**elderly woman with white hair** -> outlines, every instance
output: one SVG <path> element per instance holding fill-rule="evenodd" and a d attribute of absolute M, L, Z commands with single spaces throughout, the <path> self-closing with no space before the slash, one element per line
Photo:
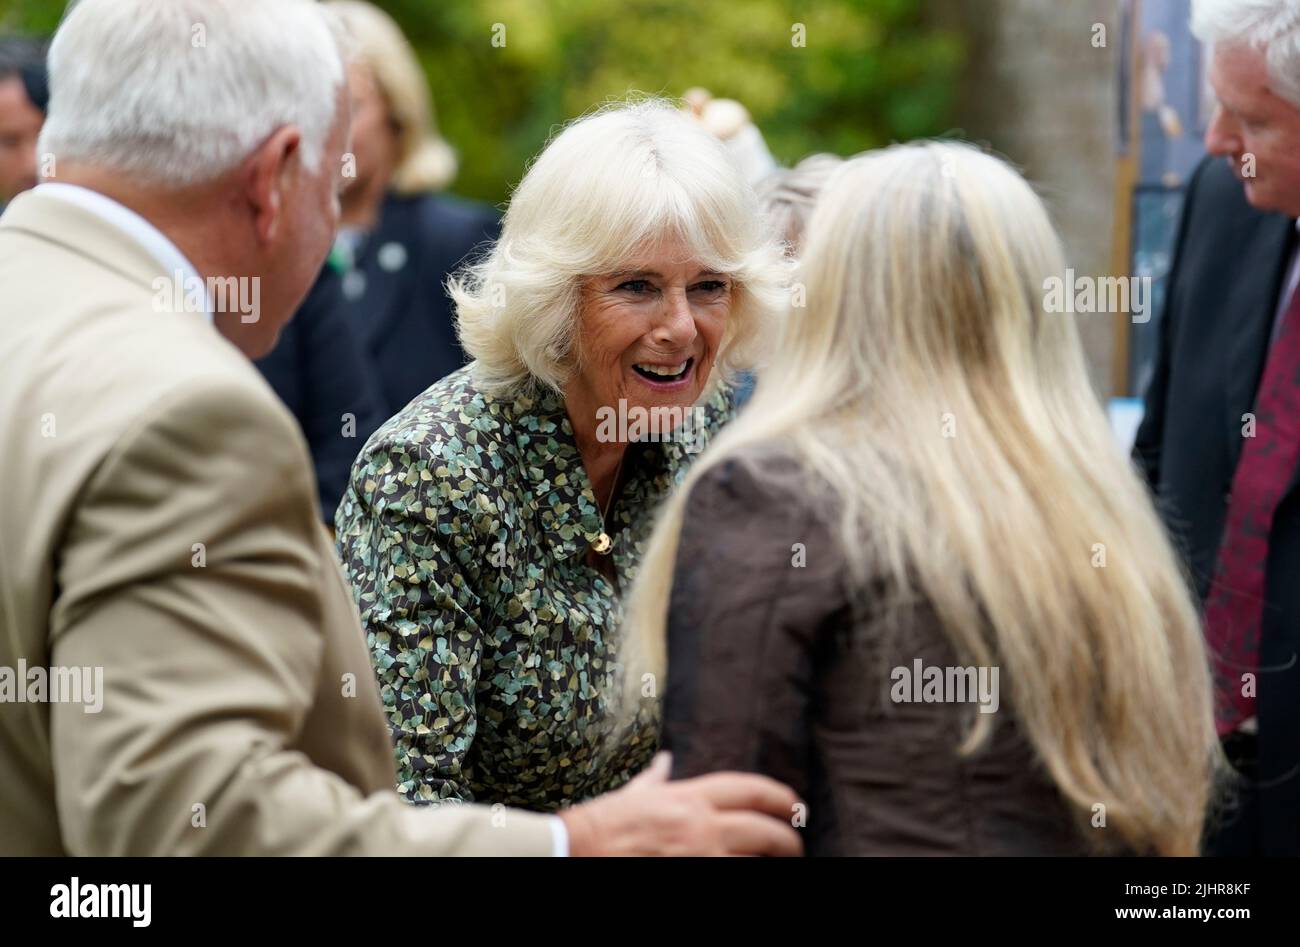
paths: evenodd
<path fill-rule="evenodd" d="M 779 248 L 762 222 L 755 197 L 717 141 L 667 105 L 652 100 L 606 108 L 569 126 L 544 150 L 513 195 L 495 251 L 452 285 L 461 337 L 474 362 L 433 386 L 378 431 L 362 451 L 336 519 L 340 552 L 360 605 L 396 744 L 400 791 L 413 802 L 449 799 L 499 802 L 545 810 L 616 787 L 648 762 L 657 744 L 656 722 L 647 714 L 611 741 L 606 712 L 619 633 L 620 595 L 634 579 L 656 508 L 732 410 L 727 378 L 747 364 L 784 294 Z"/>

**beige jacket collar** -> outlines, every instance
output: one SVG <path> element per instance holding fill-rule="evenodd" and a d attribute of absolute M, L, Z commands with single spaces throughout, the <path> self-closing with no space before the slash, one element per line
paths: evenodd
<path fill-rule="evenodd" d="M 103 195 L 88 189 L 60 184 L 44 184 L 19 195 L 8 205 L 0 219 L 0 229 L 12 229 L 61 245 L 135 282 L 146 285 L 155 292 L 183 279 L 181 296 L 186 285 L 203 285 L 202 277 L 183 254 L 161 231 L 139 214 Z M 205 288 L 201 296 L 204 316 L 210 321 L 212 317 L 208 295 Z M 169 287 L 167 299 L 173 295 Z"/>

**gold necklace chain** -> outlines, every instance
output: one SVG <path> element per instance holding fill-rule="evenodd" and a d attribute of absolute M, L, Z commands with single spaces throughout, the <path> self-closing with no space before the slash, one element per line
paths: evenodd
<path fill-rule="evenodd" d="M 608 533 L 607 517 L 617 492 L 621 470 L 626 453 L 626 448 L 621 456 L 615 471 L 609 494 L 601 511 L 602 532 L 592 547 L 597 554 L 606 555 L 611 552 L 613 545 L 612 537 Z"/>

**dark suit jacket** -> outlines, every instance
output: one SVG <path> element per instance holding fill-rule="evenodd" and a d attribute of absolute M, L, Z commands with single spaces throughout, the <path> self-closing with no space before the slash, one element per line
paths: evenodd
<path fill-rule="evenodd" d="M 499 234 L 499 216 L 494 208 L 446 195 L 388 196 L 377 227 L 357 253 L 355 267 L 360 279 L 353 277 L 342 305 L 362 342 L 374 370 L 384 418 L 392 416 L 432 384 L 463 366 L 467 360 L 457 340 L 452 304 L 443 287 L 449 275 L 478 250 L 486 250 Z"/>
<path fill-rule="evenodd" d="M 1243 415 L 1252 412 L 1295 235 L 1294 219 L 1253 209 L 1225 161 L 1207 159 L 1196 171 L 1188 187 L 1159 335 L 1159 351 L 1133 453 L 1154 492 L 1166 526 L 1185 558 L 1202 602 L 1208 589 L 1225 520 L 1229 490 L 1243 444 Z M 1290 490 L 1276 512 L 1270 536 L 1258 685 L 1259 775 L 1252 825 L 1240 824 L 1239 831 L 1251 834 L 1246 850 L 1270 854 L 1300 855 L 1300 578 L 1300 473 L 1298 469 Z"/>
<path fill-rule="evenodd" d="M 323 520 L 332 525 L 336 508 L 346 487 L 352 463 L 370 433 L 386 419 L 371 368 L 342 306 L 339 276 L 326 267 L 296 315 L 282 331 L 274 350 L 255 365 L 296 418 L 311 450 Z"/>
<path fill-rule="evenodd" d="M 371 433 L 425 389 L 467 361 L 457 341 L 451 304 L 442 284 L 478 248 L 486 248 L 499 234 L 499 216 L 495 209 L 450 196 L 429 194 L 411 197 L 387 196 L 376 229 L 359 248 L 350 274 L 329 263 L 273 351 L 256 365 L 299 420 L 311 447 L 325 522 L 332 524 L 353 460 Z M 355 417 L 355 431 L 344 428 L 343 414 Z"/>

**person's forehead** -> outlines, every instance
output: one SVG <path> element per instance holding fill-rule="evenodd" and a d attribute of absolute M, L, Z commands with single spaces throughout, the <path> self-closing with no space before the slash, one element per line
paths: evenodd
<path fill-rule="evenodd" d="M 11 121 L 26 118 L 36 122 L 42 122 L 44 117 L 40 110 L 30 101 L 21 77 L 16 74 L 0 78 L 0 115 Z"/>
<path fill-rule="evenodd" d="M 353 115 L 353 101 L 349 91 L 349 83 L 342 82 L 335 92 L 335 105 L 334 118 L 331 128 L 331 137 L 349 138 L 350 129 Z"/>
<path fill-rule="evenodd" d="M 698 269 L 703 266 L 696 251 L 681 237 L 673 235 L 666 235 L 650 243 L 636 248 L 624 262 L 619 271 L 652 273 L 694 268 Z"/>
<path fill-rule="evenodd" d="M 1270 92 L 1267 65 L 1264 50 L 1252 45 L 1236 43 L 1216 47 L 1211 61 L 1210 78 L 1218 96 L 1226 101 L 1266 95 Z"/>
<path fill-rule="evenodd" d="M 16 74 L 0 76 L 0 103 L 10 105 L 28 101 L 25 87 L 20 76 Z"/>
<path fill-rule="evenodd" d="M 345 77 L 349 87 L 354 94 L 378 95 L 380 91 L 378 79 L 373 70 L 365 61 L 353 60 L 348 62 L 345 72 Z"/>

